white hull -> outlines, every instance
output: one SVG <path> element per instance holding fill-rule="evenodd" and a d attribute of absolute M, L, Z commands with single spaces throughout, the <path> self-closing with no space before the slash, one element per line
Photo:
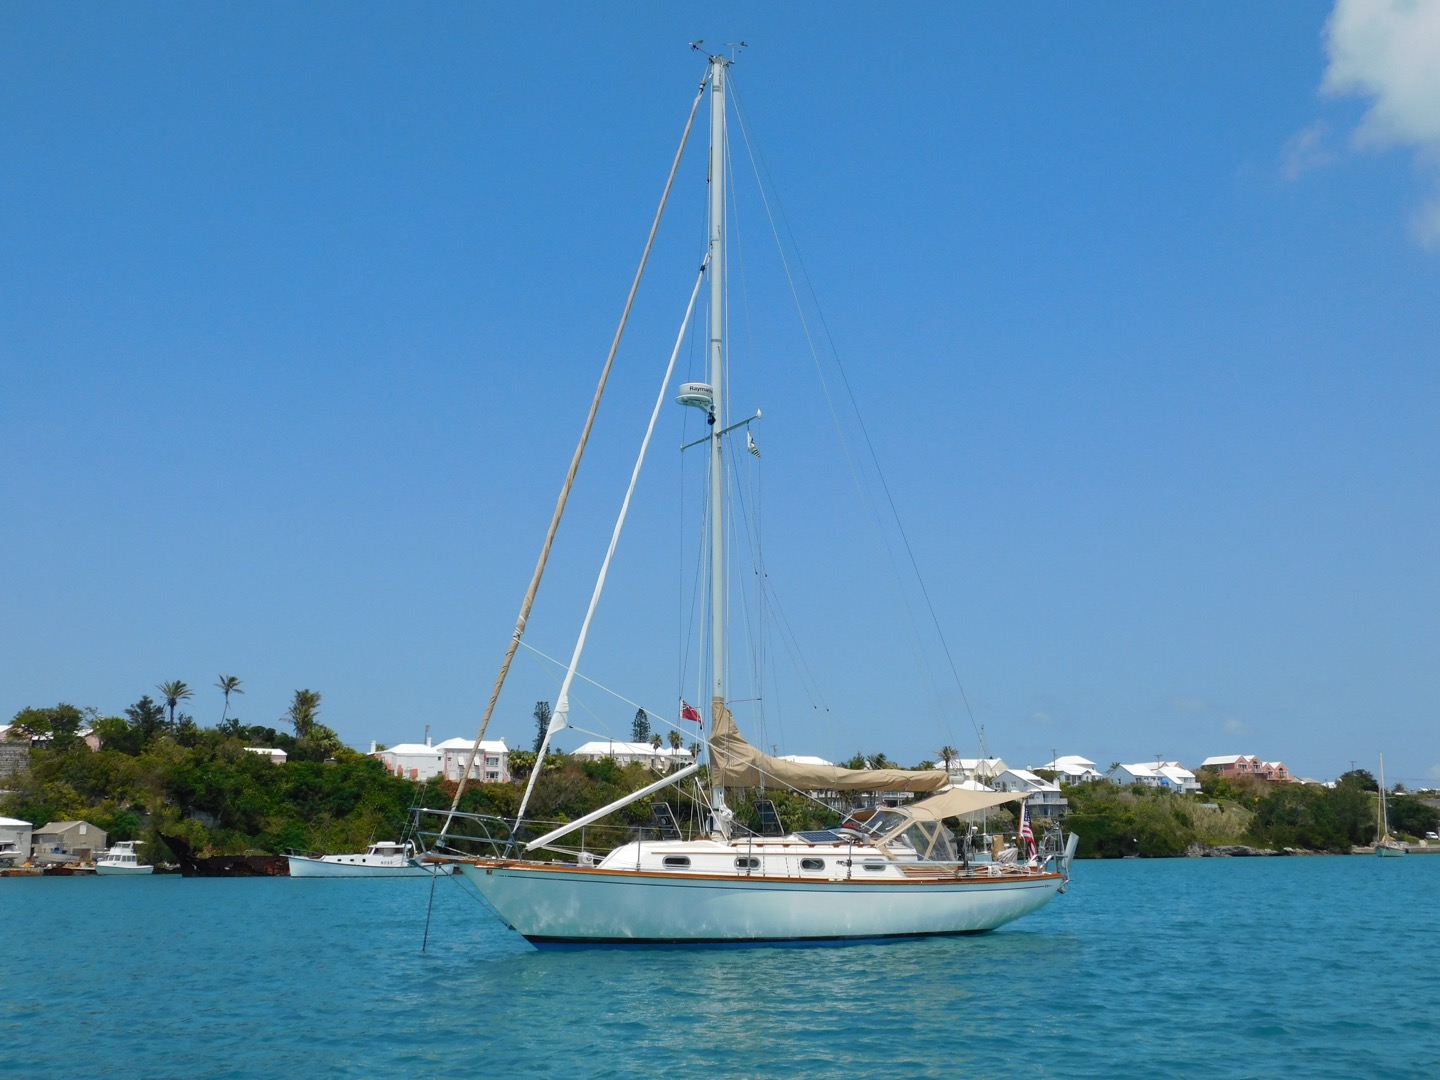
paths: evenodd
<path fill-rule="evenodd" d="M 896 881 L 703 876 L 600 869 L 563 865 L 481 860 L 459 866 L 502 920 L 533 943 L 676 944 L 835 941 L 960 934 L 988 931 L 1039 909 L 1055 896 L 1065 880 L 1060 874 L 1020 874 L 1008 877 Z"/>
<path fill-rule="evenodd" d="M 364 855 L 316 857 L 288 856 L 290 877 L 306 878 L 427 877 L 432 876 L 432 869 L 408 859 L 398 863 L 367 861 Z M 439 873 L 451 872 L 447 867 L 441 867 Z"/>
<path fill-rule="evenodd" d="M 139 876 L 148 875 L 153 872 L 154 866 L 140 863 L 136 849 L 138 842 L 128 841 L 119 841 L 109 851 L 102 854 L 95 864 L 95 871 L 98 875 L 111 876 Z"/>

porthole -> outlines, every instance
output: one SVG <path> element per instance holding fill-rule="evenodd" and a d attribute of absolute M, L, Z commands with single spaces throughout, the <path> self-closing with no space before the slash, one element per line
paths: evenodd
<path fill-rule="evenodd" d="M 760 858 L 752 856 L 743 856 L 735 858 L 735 865 L 737 869 L 746 870 L 755 870 L 760 868 Z"/>
<path fill-rule="evenodd" d="M 800 863 L 801 869 L 807 871 L 819 871 L 824 869 L 825 865 L 825 860 L 818 858 L 803 858 Z"/>
<path fill-rule="evenodd" d="M 874 872 L 883 872 L 885 868 L 885 863 L 877 860 L 868 860 L 862 863 L 864 870 Z"/>
<path fill-rule="evenodd" d="M 690 869 L 691 861 L 688 856 L 666 856 L 663 860 L 663 866 L 667 869 Z"/>

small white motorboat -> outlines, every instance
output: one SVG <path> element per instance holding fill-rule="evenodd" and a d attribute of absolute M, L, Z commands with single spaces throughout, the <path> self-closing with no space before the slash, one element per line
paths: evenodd
<path fill-rule="evenodd" d="M 290 876 L 311 878 L 356 877 L 392 877 L 429 876 L 435 873 L 453 873 L 454 866 L 423 863 L 418 860 L 413 842 L 382 841 L 370 845 L 363 854 L 342 854 L 311 857 L 292 854 L 288 856 Z"/>
<path fill-rule="evenodd" d="M 123 876 L 146 875 L 153 873 L 153 865 L 139 863 L 136 847 L 139 841 L 118 841 L 95 861 L 95 872 L 99 875 L 112 876 Z"/>

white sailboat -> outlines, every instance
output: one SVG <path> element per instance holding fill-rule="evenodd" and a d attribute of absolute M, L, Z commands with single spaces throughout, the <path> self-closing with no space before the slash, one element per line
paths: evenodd
<path fill-rule="evenodd" d="M 297 878 L 414 877 L 429 877 L 438 872 L 451 872 L 449 866 L 422 863 L 417 857 L 414 843 L 408 840 L 403 842 L 383 841 L 372 844 L 362 853 L 310 856 L 288 855 L 289 876 Z"/>
<path fill-rule="evenodd" d="M 1400 841 L 1390 836 L 1388 829 L 1388 813 L 1383 762 L 1383 755 L 1380 756 L 1379 794 L 1377 816 L 1377 840 L 1375 846 L 1375 852 L 1378 857 L 1400 857 L 1408 854 L 1408 847 Z"/>
<path fill-rule="evenodd" d="M 709 642 L 708 809 L 705 828 L 695 838 L 636 839 L 599 856 L 582 849 L 572 862 L 545 861 L 535 856 L 613 811 L 697 773 L 698 762 L 614 803 L 524 843 L 513 829 L 498 853 L 455 859 L 462 873 L 504 922 L 535 944 L 739 943 L 867 940 L 988 931 L 1035 911 L 1064 889 L 1076 842 L 1008 862 L 972 862 L 942 822 L 1018 799 L 1015 794 L 951 788 L 946 770 L 849 769 L 773 757 L 748 744 L 733 721 L 726 693 L 725 443 L 751 422 L 728 423 L 722 393 L 729 389 L 724 367 L 726 83 L 731 60 L 711 55 L 701 94 L 709 93 L 711 125 L 708 246 L 701 274 L 709 279 L 708 381 L 680 385 L 678 403 L 705 411 L 709 454 L 708 532 Z M 726 789 L 756 788 L 829 793 L 867 792 L 912 793 L 927 797 L 854 814 L 833 828 L 771 836 L 752 835 L 740 827 L 726 802 Z M 569 694 L 601 587 L 598 583 L 517 818 L 522 819 L 551 736 L 568 725 Z M 491 703 L 491 711 L 523 628 L 545 558 L 543 553 Z M 437 837 L 442 851 L 460 800 L 459 792 Z"/>

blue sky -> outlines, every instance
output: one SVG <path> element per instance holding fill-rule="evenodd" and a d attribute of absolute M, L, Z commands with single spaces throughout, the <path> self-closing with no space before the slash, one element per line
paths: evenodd
<path fill-rule="evenodd" d="M 762 459 L 743 480 L 763 497 L 767 561 L 795 646 L 769 646 L 779 674 L 753 736 L 786 752 L 844 757 L 863 749 L 913 764 L 947 741 L 973 754 L 980 723 L 991 751 L 1022 765 L 1076 752 L 1101 762 L 1250 752 L 1323 778 L 1386 754 L 1389 779 L 1440 781 L 1440 85 L 1438 9 L 1370 0 L 1345 3 L 1166 5 L 725 5 L 719 17 L 688 5 L 7 5 L 0 14 L 0 715 L 61 700 L 115 714 L 166 678 L 197 686 L 196 719 L 219 720 L 218 674 L 244 679 L 243 720 L 275 724 L 297 687 L 322 691 L 322 717 L 354 746 L 474 733 L 704 61 L 685 43 L 747 41 L 734 81 L 862 414 L 968 700 L 966 711 L 939 647 L 884 624 L 888 585 L 864 579 L 873 546 L 844 507 L 848 480 L 824 444 L 829 423 L 775 273 L 760 266 L 767 233 L 758 210 L 739 213 L 747 267 L 736 407 L 763 407 Z M 698 260 L 704 150 L 694 143 L 528 641 L 565 657 Z M 685 417 L 669 409 L 585 670 L 632 701 L 666 711 L 690 688 L 681 544 L 696 538 L 695 479 L 669 480 Z M 490 732 L 528 745 L 534 700 L 554 697 L 557 675 L 524 653 Z M 633 708 L 599 696 L 580 705 L 586 732 L 626 736 Z"/>

